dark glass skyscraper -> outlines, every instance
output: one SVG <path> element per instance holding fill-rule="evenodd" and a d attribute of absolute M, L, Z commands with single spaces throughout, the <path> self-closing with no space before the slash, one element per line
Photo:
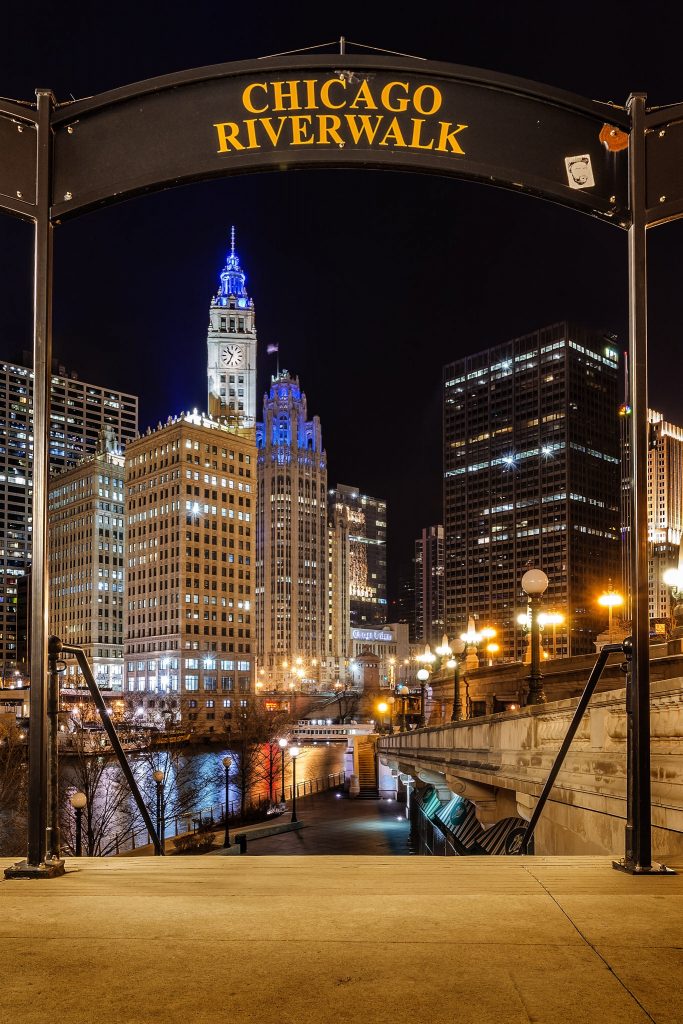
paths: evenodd
<path fill-rule="evenodd" d="M 422 530 L 421 536 L 415 543 L 414 567 L 415 571 L 414 597 L 415 613 L 415 641 L 440 644 L 445 629 L 444 578 L 444 533 L 443 526 L 437 525 Z"/>
<path fill-rule="evenodd" d="M 387 510 L 386 502 L 361 493 L 357 487 L 340 484 L 329 495 L 330 505 L 335 504 L 347 509 L 349 524 L 349 581 L 351 626 L 356 627 L 383 625 L 387 620 L 387 567 L 386 544 Z"/>
<path fill-rule="evenodd" d="M 444 482 L 446 606 L 446 629 L 450 636 L 460 634 L 471 615 L 498 628 L 502 656 L 521 658 L 525 638 L 515 619 L 527 606 L 519 581 L 527 567 L 541 567 L 550 578 L 543 609 L 563 613 L 566 622 L 556 630 L 557 655 L 586 653 L 594 650 L 592 640 L 604 627 L 604 615 L 595 601 L 610 579 L 619 579 L 620 549 L 620 468 L 618 398 L 619 355 L 611 336 L 562 321 L 444 367 Z"/>

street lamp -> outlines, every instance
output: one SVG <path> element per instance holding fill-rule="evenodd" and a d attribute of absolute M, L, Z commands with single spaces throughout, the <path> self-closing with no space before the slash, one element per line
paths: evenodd
<path fill-rule="evenodd" d="M 401 716 L 402 714 L 402 731 L 405 732 L 407 727 L 406 722 L 406 706 L 409 689 L 406 684 L 403 683 L 396 687 L 396 692 L 401 699 L 402 703 Z"/>
<path fill-rule="evenodd" d="M 163 786 L 164 774 L 163 770 L 155 770 L 152 775 L 156 785 L 156 822 L 158 841 L 158 846 L 155 847 L 155 855 L 163 855 L 165 852 L 165 816 Z"/>
<path fill-rule="evenodd" d="M 76 792 L 70 796 L 70 802 L 75 812 L 75 857 L 82 857 L 82 815 L 87 803 L 87 798 L 84 792 Z"/>
<path fill-rule="evenodd" d="M 285 803 L 285 751 L 288 746 L 288 740 L 282 737 L 278 739 L 278 744 L 281 750 L 281 803 Z"/>
<path fill-rule="evenodd" d="M 227 754 L 222 761 L 225 771 L 225 832 L 223 848 L 228 848 L 231 846 L 229 832 L 229 796 L 230 772 L 232 765 L 232 758 Z"/>
<path fill-rule="evenodd" d="M 420 726 L 424 727 L 426 723 L 425 714 L 425 693 L 427 680 L 429 679 L 430 673 L 428 669 L 422 667 L 416 674 L 417 678 L 420 683 Z"/>
<path fill-rule="evenodd" d="M 539 614 L 539 624 L 543 627 L 550 624 L 552 627 L 552 644 L 553 658 L 557 658 L 556 637 L 556 629 L 558 625 L 562 625 L 565 621 L 565 617 L 562 613 L 556 612 L 549 612 Z"/>
<path fill-rule="evenodd" d="M 529 689 L 527 700 L 527 704 L 537 704 L 546 703 L 547 699 L 543 689 L 540 667 L 540 630 L 538 618 L 538 609 L 542 595 L 547 589 L 549 581 L 547 575 L 540 569 L 530 569 L 523 576 L 521 582 L 522 588 L 529 598 L 531 649 L 530 673 L 528 677 Z"/>
<path fill-rule="evenodd" d="M 608 608 L 608 642 L 611 643 L 612 637 L 613 608 L 624 605 L 624 599 L 622 595 L 613 590 L 612 583 L 613 582 L 609 581 L 607 592 L 603 592 L 598 599 L 598 605 Z"/>
<path fill-rule="evenodd" d="M 294 823 L 298 821 L 296 810 L 296 762 L 297 758 L 300 753 L 300 748 L 294 745 L 290 747 L 290 756 L 292 760 L 292 811 L 291 822 Z"/>

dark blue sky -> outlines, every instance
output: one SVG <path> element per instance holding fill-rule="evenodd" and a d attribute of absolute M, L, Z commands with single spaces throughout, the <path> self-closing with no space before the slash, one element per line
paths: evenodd
<path fill-rule="evenodd" d="M 626 336 L 626 234 L 613 227 L 537 200 L 451 179 L 372 172 L 312 171 L 233 178 L 169 191 L 102 210 L 60 226 L 56 231 L 55 355 L 83 377 L 140 394 L 142 427 L 185 408 L 205 405 L 205 345 L 209 303 L 226 252 L 232 222 L 256 310 L 263 389 L 267 380 L 266 343 L 279 342 L 282 365 L 299 374 L 312 414 L 320 414 L 330 467 L 330 483 L 351 483 L 389 500 L 390 566 L 408 563 L 418 529 L 441 518 L 440 382 L 443 363 L 558 319 L 573 319 Z M 6 11 L 0 47 L 0 95 L 31 100 L 36 87 L 51 87 L 62 101 L 179 69 L 280 52 L 336 39 L 339 35 L 383 48 L 520 75 L 593 98 L 624 103 L 630 91 L 645 90 L 652 106 L 683 100 L 680 51 L 683 19 L 675 4 L 412 4 L 318 5 L 309 15 L 305 4 L 226 5 L 197 1 L 192 4 L 118 4 L 87 11 L 62 3 Z M 682 423 L 680 294 L 683 224 L 660 227 L 650 236 L 650 403 Z M 31 228 L 8 217 L 0 217 L 0 355 L 11 356 L 31 345 Z"/>

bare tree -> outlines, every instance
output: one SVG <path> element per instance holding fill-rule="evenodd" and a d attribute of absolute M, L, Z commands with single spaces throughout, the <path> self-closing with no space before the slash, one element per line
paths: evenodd
<path fill-rule="evenodd" d="M 118 762 L 111 754 L 93 753 L 92 735 L 79 718 L 75 720 L 71 718 L 69 753 L 62 761 L 61 782 L 61 833 L 64 846 L 75 851 L 75 833 L 74 816 L 68 799 L 76 791 L 84 793 L 87 800 L 83 816 L 83 850 L 87 856 L 103 856 L 113 851 L 115 834 L 128 831 L 140 823 L 139 813 L 134 805 L 128 785 Z"/>
<path fill-rule="evenodd" d="M 16 722 L 8 717 L 8 721 L 0 720 L 0 852 L 4 855 L 15 855 L 25 846 L 26 821 L 26 752 L 25 743 Z"/>
<path fill-rule="evenodd" d="M 267 711 L 261 703 L 251 700 L 246 707 L 240 709 L 237 715 L 227 722 L 223 740 L 235 756 L 231 779 L 238 790 L 240 802 L 240 818 L 244 817 L 253 790 L 265 782 L 272 795 L 277 769 L 275 757 L 275 741 L 277 736 L 282 734 L 289 720 L 285 713 Z"/>

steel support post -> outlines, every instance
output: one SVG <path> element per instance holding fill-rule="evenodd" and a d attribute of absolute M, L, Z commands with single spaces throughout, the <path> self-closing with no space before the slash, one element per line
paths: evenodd
<path fill-rule="evenodd" d="M 5 870 L 6 877 L 50 877 L 64 872 L 63 861 L 46 861 L 49 798 L 48 787 L 48 659 L 47 655 L 49 586 L 47 552 L 47 520 L 52 329 L 53 229 L 50 217 L 52 182 L 52 138 L 51 115 L 55 100 L 51 90 L 37 90 L 37 131 L 36 198 L 34 253 L 33 421 L 32 500 L 32 551 L 30 621 L 30 714 L 28 792 L 28 847 L 26 860 Z"/>
<path fill-rule="evenodd" d="M 630 401 L 632 412 L 630 427 L 631 470 L 630 491 L 630 559 L 633 656 L 627 682 L 627 821 L 625 833 L 625 857 L 613 865 L 631 873 L 647 873 L 662 870 L 659 865 L 652 865 L 651 853 L 650 706 L 650 680 L 647 495 L 648 491 L 648 393 L 647 370 L 647 290 L 645 93 L 634 93 L 629 98 L 627 106 L 631 119 L 629 147 L 629 197 L 631 224 L 628 233 L 629 324 Z"/>

